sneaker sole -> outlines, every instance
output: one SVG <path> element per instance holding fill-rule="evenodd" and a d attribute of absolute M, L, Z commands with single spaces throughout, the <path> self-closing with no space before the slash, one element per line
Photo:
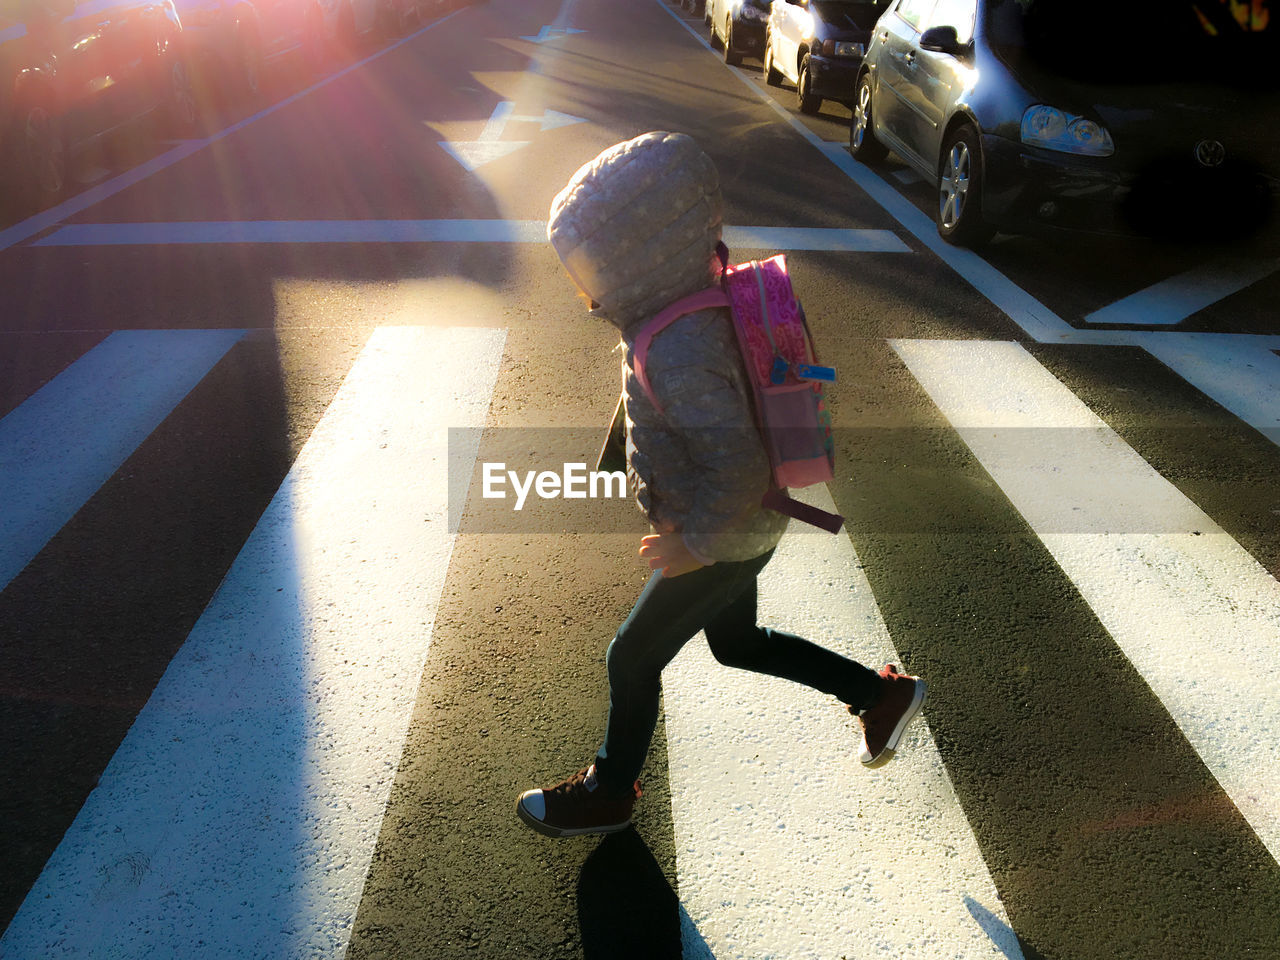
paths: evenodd
<path fill-rule="evenodd" d="M 613 833 L 622 831 L 630 827 L 631 823 L 630 819 L 622 823 L 585 828 L 559 828 L 539 820 L 530 814 L 519 800 L 517 800 L 516 811 L 520 819 L 529 827 L 540 834 L 554 838 L 564 838 L 576 836 Z"/>
<path fill-rule="evenodd" d="M 863 763 L 864 768 L 875 769 L 883 766 L 893 759 L 898 745 L 909 723 L 919 714 L 926 697 L 926 686 L 924 681 L 916 678 L 912 702 L 902 716 L 892 733 L 881 753 L 871 760 Z"/>

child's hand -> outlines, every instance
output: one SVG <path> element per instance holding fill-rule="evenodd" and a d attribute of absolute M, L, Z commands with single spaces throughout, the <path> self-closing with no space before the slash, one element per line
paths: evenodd
<path fill-rule="evenodd" d="M 664 577 L 676 577 L 705 566 L 690 554 L 679 533 L 658 533 L 642 537 L 639 555 L 647 560 L 651 569 L 660 570 Z"/>

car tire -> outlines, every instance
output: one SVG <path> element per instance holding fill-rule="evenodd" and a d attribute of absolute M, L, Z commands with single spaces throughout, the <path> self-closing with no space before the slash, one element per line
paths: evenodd
<path fill-rule="evenodd" d="M 773 58 L 771 37 L 767 32 L 765 43 L 765 49 L 763 67 L 766 83 L 771 86 L 781 86 L 783 81 L 783 74 L 775 68 Z"/>
<path fill-rule="evenodd" d="M 312 2 L 307 8 L 304 16 L 303 53 L 307 66 L 314 75 L 323 74 L 329 66 L 332 58 L 332 49 L 324 30 L 323 15 L 318 5 Z"/>
<path fill-rule="evenodd" d="M 21 121 L 15 125 L 13 138 L 15 172 L 41 208 L 62 196 L 66 189 L 67 177 L 67 149 L 61 120 L 41 104 L 26 107 Z"/>
<path fill-rule="evenodd" d="M 939 164 L 938 207 L 937 227 L 939 235 L 948 243 L 958 246 L 977 248 L 993 237 L 995 231 L 982 217 L 982 160 L 980 140 L 972 124 L 965 123 L 956 128 L 946 139 Z"/>
<path fill-rule="evenodd" d="M 252 27 L 242 24 L 238 31 L 237 56 L 238 63 L 237 76 L 237 92 L 245 99 L 251 102 L 257 100 L 261 93 L 263 59 L 261 43 L 257 33 Z"/>
<path fill-rule="evenodd" d="M 344 2 L 341 6 L 338 16 L 336 34 L 336 44 L 340 59 L 344 64 L 354 59 L 357 55 L 360 39 L 356 24 L 355 12 L 350 2 Z"/>
<path fill-rule="evenodd" d="M 869 73 L 863 73 L 859 79 L 852 108 L 849 148 L 850 154 L 859 161 L 865 164 L 874 164 L 884 159 L 887 154 L 887 149 L 875 136 L 873 123 L 871 78 Z"/>
<path fill-rule="evenodd" d="M 192 137 L 196 132 L 199 124 L 199 106 L 196 92 L 192 82 L 190 69 L 184 57 L 175 55 L 168 67 L 164 125 L 168 134 L 180 138 Z"/>
<path fill-rule="evenodd" d="M 405 36 L 416 25 L 420 22 L 420 11 L 418 0 L 380 0 L 379 9 L 380 28 L 383 35 L 391 40 Z"/>
<path fill-rule="evenodd" d="M 712 24 L 712 10 L 710 0 L 704 3 L 703 10 L 703 16 L 704 24 L 710 27 Z"/>
<path fill-rule="evenodd" d="M 732 17 L 728 16 L 725 22 L 725 30 L 723 52 L 723 58 L 725 63 L 732 66 L 740 65 L 742 58 L 741 53 L 736 50 L 734 46 L 733 27 Z"/>
<path fill-rule="evenodd" d="M 801 61 L 797 82 L 797 100 L 799 109 L 803 114 L 814 115 L 819 112 L 823 99 L 812 92 L 812 81 L 810 65 L 810 58 L 807 53 Z"/>

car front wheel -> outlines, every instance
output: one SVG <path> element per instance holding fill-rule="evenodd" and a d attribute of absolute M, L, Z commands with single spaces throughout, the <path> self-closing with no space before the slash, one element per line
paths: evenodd
<path fill-rule="evenodd" d="M 238 46 L 239 74 L 239 83 L 240 93 L 249 101 L 255 100 L 261 93 L 263 55 L 260 41 L 255 31 L 248 27 L 241 27 Z"/>
<path fill-rule="evenodd" d="M 42 205 L 61 196 L 66 186 L 67 153 L 60 120 L 43 107 L 36 105 L 27 110 L 17 141 L 19 153 L 16 159 L 20 174 L 34 190 Z"/>
<path fill-rule="evenodd" d="M 981 147 L 976 130 L 967 122 L 959 127 L 947 138 L 942 155 L 939 172 L 938 214 L 937 229 L 943 240 L 958 246 L 979 247 L 995 233 L 982 217 L 982 164 Z"/>
<path fill-rule="evenodd" d="M 799 110 L 803 113 L 811 115 L 818 113 L 823 99 L 812 92 L 812 81 L 809 55 L 806 54 L 801 63 L 797 84 L 797 96 Z"/>
<path fill-rule="evenodd" d="M 166 122 L 170 134 L 180 137 L 190 136 L 195 133 L 199 120 L 199 110 L 197 100 L 186 61 L 181 57 L 175 57 L 169 67 L 169 84 Z"/>
<path fill-rule="evenodd" d="M 766 34 L 764 61 L 763 69 L 767 84 L 771 86 L 781 86 L 783 79 L 783 75 L 774 65 L 772 49 L 772 39 L 770 34 Z"/>
<path fill-rule="evenodd" d="M 872 120 L 872 91 L 870 74 L 864 73 L 859 80 L 850 123 L 849 150 L 853 157 L 863 163 L 870 164 L 883 159 L 887 153 L 887 149 L 875 136 Z"/>
<path fill-rule="evenodd" d="M 733 26 L 732 17 L 727 17 L 725 23 L 723 55 L 724 54 L 724 63 L 731 65 L 737 65 L 741 63 L 742 56 L 734 47 Z"/>

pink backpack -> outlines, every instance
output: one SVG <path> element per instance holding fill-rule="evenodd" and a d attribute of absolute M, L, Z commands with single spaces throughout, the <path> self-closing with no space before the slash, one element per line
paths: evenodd
<path fill-rule="evenodd" d="M 728 265 L 728 251 L 721 245 L 718 251 L 723 267 L 719 284 L 671 304 L 640 329 L 634 342 L 633 361 L 637 379 L 659 413 L 664 411 L 651 390 L 644 366 L 653 337 L 683 315 L 707 309 L 729 306 L 743 362 L 753 388 L 756 419 L 771 465 L 773 485 L 761 501 L 763 506 L 835 533 L 841 528 L 843 518 L 792 499 L 782 489 L 807 486 L 833 480 L 834 448 L 830 415 L 824 403 L 823 384 L 835 381 L 834 369 L 819 365 L 803 310 L 794 294 L 783 254 L 766 260 Z"/>

